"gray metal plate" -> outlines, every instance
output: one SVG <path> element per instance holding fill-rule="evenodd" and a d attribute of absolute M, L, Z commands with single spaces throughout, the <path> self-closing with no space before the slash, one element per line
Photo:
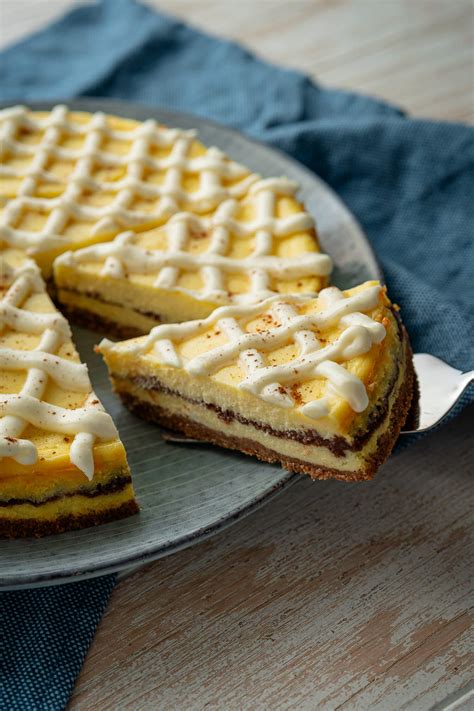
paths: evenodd
<path fill-rule="evenodd" d="M 158 428 L 140 421 L 125 409 L 111 391 L 104 365 L 92 349 L 101 336 L 75 327 L 74 337 L 82 358 L 88 363 L 93 386 L 104 405 L 114 418 L 126 447 L 137 493 L 142 509 L 138 516 L 99 527 L 36 540 L 0 541 L 0 588 L 46 585 L 96 576 L 143 564 L 199 541 L 253 510 L 298 478 L 277 467 L 261 463 L 249 457 L 201 445 L 163 443 Z M 331 255 L 337 267 L 332 282 L 344 289 L 368 278 L 381 278 L 381 271 L 366 239 L 352 215 L 325 183 L 298 163 L 270 148 L 247 138 L 233 130 L 193 116 L 115 101 L 85 99 L 65 102 L 74 109 L 93 111 L 100 110 L 136 119 L 154 118 L 171 126 L 198 129 L 200 139 L 208 145 L 215 145 L 224 150 L 233 158 L 265 176 L 286 175 L 302 185 L 300 194 L 308 209 L 316 218 L 323 249 Z M 30 107 L 50 109 L 53 104 L 36 102 Z"/>

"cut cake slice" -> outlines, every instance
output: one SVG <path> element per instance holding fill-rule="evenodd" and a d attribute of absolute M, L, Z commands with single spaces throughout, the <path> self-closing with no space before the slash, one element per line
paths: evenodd
<path fill-rule="evenodd" d="M 368 282 L 344 292 L 334 287 L 324 289 L 316 299 L 293 295 L 277 295 L 259 303 L 218 308 L 206 319 L 154 327 L 148 336 L 114 344 L 104 339 L 99 348 L 106 361 L 115 390 L 129 408 L 140 416 L 191 437 L 247 453 L 269 462 L 278 462 L 289 470 L 308 474 L 313 478 L 335 478 L 352 481 L 370 479 L 390 452 L 404 423 L 412 399 L 414 376 L 410 345 L 396 308 L 391 305 L 384 289 L 376 282 Z"/>
<path fill-rule="evenodd" d="M 86 366 L 81 364 L 71 339 L 70 330 L 66 320 L 55 308 L 47 294 L 38 267 L 18 250 L 9 249 L 0 253 L 0 537 L 39 536 L 97 524 L 127 516 L 138 511 L 124 449 L 111 418 L 104 410 L 92 390 Z"/>
<path fill-rule="evenodd" d="M 256 181 L 250 188 L 248 195 L 241 200 L 227 199 L 213 212 L 203 216 L 182 212 L 175 215 L 163 227 L 139 233 L 125 232 L 113 241 L 64 254 L 55 261 L 54 276 L 59 301 L 73 320 L 115 336 L 125 338 L 146 333 L 159 322 L 176 322 L 206 317 L 217 307 L 224 304 L 256 302 L 276 293 L 315 293 L 327 285 L 332 265 L 329 256 L 321 253 L 313 220 L 294 196 L 298 185 L 284 177 Z"/>

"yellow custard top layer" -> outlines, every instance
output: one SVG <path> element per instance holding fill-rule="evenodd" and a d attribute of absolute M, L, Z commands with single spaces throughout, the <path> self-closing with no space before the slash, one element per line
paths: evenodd
<path fill-rule="evenodd" d="M 36 266 L 18 250 L 8 249 L 0 253 L 0 477 L 7 477 L 16 473 L 31 474 L 43 471 L 65 470 L 92 477 L 95 466 L 103 467 L 107 461 L 125 466 L 125 454 L 111 419 L 103 410 L 91 387 L 86 366 L 81 364 L 71 339 L 68 324 L 55 308 L 47 294 Z"/>
<path fill-rule="evenodd" d="M 20 106 L 0 111 L 2 173 L 0 177 L 1 239 L 10 246 L 24 249 L 34 255 L 47 277 L 52 259 L 64 250 L 78 247 L 112 237 L 125 228 L 144 229 L 161 224 L 172 214 L 184 209 L 199 214 L 211 210 L 226 197 L 241 197 L 256 178 L 249 170 L 231 160 L 217 148 L 207 148 L 196 139 L 194 132 L 168 128 L 150 120 L 142 123 L 99 113 L 69 112 L 65 106 L 57 106 L 50 112 L 31 112 Z"/>
<path fill-rule="evenodd" d="M 200 217 L 187 213 L 178 213 L 165 226 L 136 234 L 131 232 L 121 234 L 112 242 L 65 254 L 55 262 L 55 278 L 58 288 L 90 289 L 113 290 L 118 279 L 131 288 L 124 296 L 127 303 L 129 294 L 147 292 L 183 292 L 210 305 L 210 309 L 221 304 L 262 299 L 274 293 L 315 293 L 325 286 L 331 269 L 331 260 L 327 255 L 321 254 L 312 219 L 294 196 L 296 186 L 284 178 L 258 181 L 251 187 L 247 196 L 241 200 L 227 199 L 215 210 Z"/>
<path fill-rule="evenodd" d="M 346 433 L 358 426 L 370 414 L 371 408 L 386 390 L 387 384 L 393 376 L 400 347 L 397 325 L 384 289 L 376 282 L 368 282 L 343 292 L 334 287 L 323 290 L 317 299 L 299 296 L 273 297 L 257 305 L 223 307 L 216 310 L 205 320 L 156 327 L 145 337 L 115 344 L 105 341 L 100 346 L 111 372 L 123 377 L 155 373 L 171 390 L 183 391 L 231 407 L 233 399 L 242 412 L 250 413 L 257 407 L 265 421 L 278 421 L 309 427 L 319 426 L 328 431 Z"/>
<path fill-rule="evenodd" d="M 30 111 L 21 106 L 0 110 L 0 124 L 3 128 L 2 161 L 5 170 L 0 179 L 0 196 L 12 198 L 24 193 L 25 181 L 32 172 L 32 166 L 40 151 L 46 148 L 45 160 L 34 170 L 34 187 L 26 193 L 31 196 L 52 198 L 64 193 L 74 175 L 79 160 L 90 157 L 91 163 L 85 177 L 91 181 L 90 189 L 85 188 L 81 204 L 102 207 L 110 202 L 112 196 L 93 189 L 92 183 L 109 186 L 112 192 L 128 174 L 133 163 L 142 163 L 140 179 L 150 185 L 150 196 L 133 203 L 136 209 L 153 212 L 152 198 L 153 186 L 171 182 L 167 172 L 174 170 L 180 173 L 178 184 L 173 186 L 183 191 L 181 208 L 186 209 L 200 191 L 203 171 L 211 165 L 219 178 L 218 183 L 225 187 L 236 186 L 248 176 L 250 171 L 234 162 L 216 149 L 208 149 L 194 137 L 196 132 L 170 128 L 152 121 L 143 122 L 99 113 L 68 111 L 66 107 L 57 106 L 52 112 Z M 204 199 L 198 201 L 197 210 L 206 210 Z M 137 141 L 147 142 L 137 148 Z M 210 188 L 206 193 L 213 199 Z"/>

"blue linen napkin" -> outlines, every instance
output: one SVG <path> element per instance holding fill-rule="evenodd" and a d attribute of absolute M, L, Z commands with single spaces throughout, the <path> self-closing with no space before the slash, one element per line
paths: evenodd
<path fill-rule="evenodd" d="M 466 126 L 407 118 L 400 109 L 368 97 L 320 87 L 302 73 L 269 65 L 236 44 L 216 39 L 130 0 L 107 0 L 75 9 L 50 27 L 0 54 L 0 100 L 11 102 L 89 96 L 121 98 L 190 112 L 231 125 L 292 155 L 320 175 L 340 195 L 362 224 L 383 266 L 390 293 L 401 307 L 415 350 L 435 353 L 463 371 L 474 367 L 473 316 L 474 130 Z M 0 709 L 63 709 L 115 580 L 111 577 L 51 589 L 6 593 L 0 596 L 1 629 L 4 659 L 1 663 Z"/>
<path fill-rule="evenodd" d="M 98 624 L 104 612 L 116 579 L 115 574 L 92 580 L 47 588 L 4 592 L 0 594 L 0 710 L 5 711 L 53 711 L 65 708 Z"/>

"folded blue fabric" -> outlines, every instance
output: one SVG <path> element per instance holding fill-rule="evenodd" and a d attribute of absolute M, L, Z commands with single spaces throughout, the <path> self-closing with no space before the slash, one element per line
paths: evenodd
<path fill-rule="evenodd" d="M 52 711 L 65 708 L 80 670 L 97 625 L 104 611 L 115 583 L 115 575 L 111 575 L 93 580 L 48 588 L 5 592 L 0 594 L 0 710 L 5 711 Z"/>
<path fill-rule="evenodd" d="M 361 222 L 382 264 L 392 298 L 399 303 L 415 349 L 440 356 L 461 370 L 474 368 L 473 316 L 474 130 L 468 126 L 409 119 L 399 109 L 368 97 L 321 88 L 301 73 L 270 66 L 235 44 L 218 40 L 130 0 L 107 0 L 74 10 L 58 23 L 0 54 L 0 99 L 11 102 L 89 96 L 115 97 L 182 110 L 226 123 L 286 151 L 316 172 L 335 189 Z M 4 659 L 1 674 L 0 709 L 62 709 L 113 584 L 113 577 L 60 588 L 3 594 L 0 603 Z"/>

